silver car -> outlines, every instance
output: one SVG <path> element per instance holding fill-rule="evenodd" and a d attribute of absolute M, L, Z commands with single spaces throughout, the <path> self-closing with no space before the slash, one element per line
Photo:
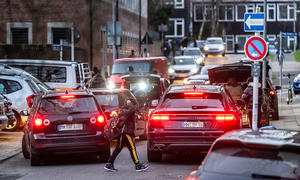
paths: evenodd
<path fill-rule="evenodd" d="M 209 65 L 207 66 L 203 66 L 201 69 L 200 73 L 195 75 L 189 76 L 186 80 L 185 84 L 209 84 L 209 81 L 208 70 L 217 66 L 218 65 Z"/>
<path fill-rule="evenodd" d="M 209 55 L 220 55 L 225 56 L 225 49 L 226 51 L 225 45 L 221 37 L 210 37 L 208 38 L 207 39 L 205 45 L 203 49 L 204 52 L 206 56 Z"/>

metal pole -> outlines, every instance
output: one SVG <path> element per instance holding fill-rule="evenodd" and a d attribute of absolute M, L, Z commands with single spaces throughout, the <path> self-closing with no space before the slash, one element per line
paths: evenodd
<path fill-rule="evenodd" d="M 113 60 L 116 59 L 116 36 L 115 38 L 116 32 L 116 26 L 115 17 L 116 19 L 115 14 L 115 8 L 116 0 L 113 0 L 112 5 L 112 13 L 113 29 L 113 33 L 112 31 L 113 35 Z"/>
<path fill-rule="evenodd" d="M 146 55 L 143 56 L 147 57 L 148 55 L 148 39 L 149 35 L 147 35 L 146 38 Z"/>
<path fill-rule="evenodd" d="M 141 28 L 142 30 L 141 26 L 142 22 L 141 24 L 141 5 L 142 1 L 141 3 L 142 0 L 139 0 L 139 43 L 138 44 L 139 48 L 138 46 L 139 55 L 141 55 L 141 44 L 142 38 L 141 40 L 142 36 L 141 38 L 142 35 Z"/>
<path fill-rule="evenodd" d="M 279 57 L 279 61 L 280 65 L 279 63 L 280 67 L 280 88 L 281 86 L 280 93 L 280 101 L 282 104 L 282 68 L 283 64 L 282 55 L 282 32 L 280 32 L 280 44 L 279 53 L 280 51 Z"/>
<path fill-rule="evenodd" d="M 268 16 L 267 11 L 267 3 L 266 1 L 268 0 L 264 0 L 264 14 L 265 12 L 264 21 L 264 25 L 263 38 L 266 39 L 267 37 L 267 14 Z M 263 59 L 262 79 L 262 87 L 263 89 L 266 88 L 266 63 L 267 59 L 265 59 L 267 58 Z"/>
<path fill-rule="evenodd" d="M 72 25 L 71 30 L 71 60 L 74 61 L 74 28 Z"/>
<path fill-rule="evenodd" d="M 62 62 L 63 58 L 63 41 L 64 40 L 60 39 L 60 59 Z"/>
<path fill-rule="evenodd" d="M 296 10 L 297 11 L 296 3 L 295 0 L 293 2 L 294 11 L 294 15 L 293 28 L 293 32 L 296 32 L 296 26 L 297 14 Z M 297 41 L 297 36 L 294 36 L 294 46 L 293 51 L 295 52 L 296 51 Z"/>

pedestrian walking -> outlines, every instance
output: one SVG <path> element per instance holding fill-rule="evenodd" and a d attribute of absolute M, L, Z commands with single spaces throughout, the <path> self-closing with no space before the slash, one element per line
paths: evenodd
<path fill-rule="evenodd" d="M 104 83 L 106 82 L 104 77 L 103 77 L 101 73 L 97 67 L 94 67 L 93 70 L 92 80 L 90 86 L 90 88 L 105 88 L 106 84 Z"/>
<path fill-rule="evenodd" d="M 124 106 L 120 109 L 119 118 L 119 122 L 117 125 L 120 130 L 121 130 L 121 134 L 119 138 L 117 140 L 117 144 L 115 149 L 113 152 L 104 168 L 105 169 L 109 171 L 117 171 L 114 166 L 114 162 L 118 155 L 121 151 L 124 145 L 126 145 L 129 150 L 133 163 L 134 161 L 136 171 L 142 171 L 147 170 L 149 166 L 140 162 L 136 151 L 135 142 L 135 132 L 134 134 L 135 128 L 135 113 L 137 110 L 137 104 L 132 104 L 134 103 L 129 100 L 127 100 Z M 125 97 L 121 98 L 125 100 Z"/>

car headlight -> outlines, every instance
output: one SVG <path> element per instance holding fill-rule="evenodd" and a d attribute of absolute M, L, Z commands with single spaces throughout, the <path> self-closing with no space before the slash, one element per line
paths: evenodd
<path fill-rule="evenodd" d="M 201 64 L 203 61 L 203 59 L 201 58 L 197 58 L 196 61 L 197 64 Z"/>
<path fill-rule="evenodd" d="M 198 68 L 193 68 L 189 71 L 192 73 L 197 73 L 198 72 Z"/>
<path fill-rule="evenodd" d="M 226 48 L 224 46 L 220 46 L 219 49 L 220 50 L 222 51 Z"/>
<path fill-rule="evenodd" d="M 144 82 L 140 82 L 138 85 L 140 90 L 145 90 L 147 88 L 147 84 Z"/>
<path fill-rule="evenodd" d="M 183 82 L 185 83 L 183 84 L 188 84 L 188 79 L 186 77 Z"/>
<path fill-rule="evenodd" d="M 114 82 L 113 81 L 109 81 L 107 87 L 108 89 L 112 89 L 116 88 L 116 86 Z"/>
<path fill-rule="evenodd" d="M 209 47 L 208 46 L 204 46 L 204 50 L 208 51 L 209 49 Z"/>
<path fill-rule="evenodd" d="M 169 68 L 168 72 L 169 70 L 169 73 L 174 73 L 176 71 L 172 68 Z"/>

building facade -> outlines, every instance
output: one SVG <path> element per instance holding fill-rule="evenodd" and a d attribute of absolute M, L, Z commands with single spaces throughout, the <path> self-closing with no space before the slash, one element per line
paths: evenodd
<path fill-rule="evenodd" d="M 107 44 L 107 23 L 112 20 L 112 0 L 88 0 L 84 1 L 78 0 L 74 1 L 64 0 L 33 0 L 29 1 L 19 0 L 0 1 L 0 6 L 2 10 L 0 14 L 0 58 L 19 58 L 42 59 L 60 59 L 59 52 L 52 46 L 60 44 L 60 39 L 64 40 L 63 60 L 71 60 L 71 50 L 72 34 L 74 34 L 75 48 L 75 61 L 89 62 L 91 66 L 96 66 L 102 69 L 104 61 L 111 66 L 112 62 L 112 47 Z M 139 34 L 144 35 L 147 29 L 147 19 L 148 15 L 147 8 L 147 0 L 117 0 L 118 4 L 115 6 L 116 12 L 116 20 L 120 21 L 122 25 L 121 40 L 122 44 L 118 48 L 118 57 L 127 57 L 132 50 L 138 52 L 139 46 Z M 139 29 L 139 22 L 141 22 L 141 29 Z M 139 4 L 141 1 L 141 11 Z"/>

